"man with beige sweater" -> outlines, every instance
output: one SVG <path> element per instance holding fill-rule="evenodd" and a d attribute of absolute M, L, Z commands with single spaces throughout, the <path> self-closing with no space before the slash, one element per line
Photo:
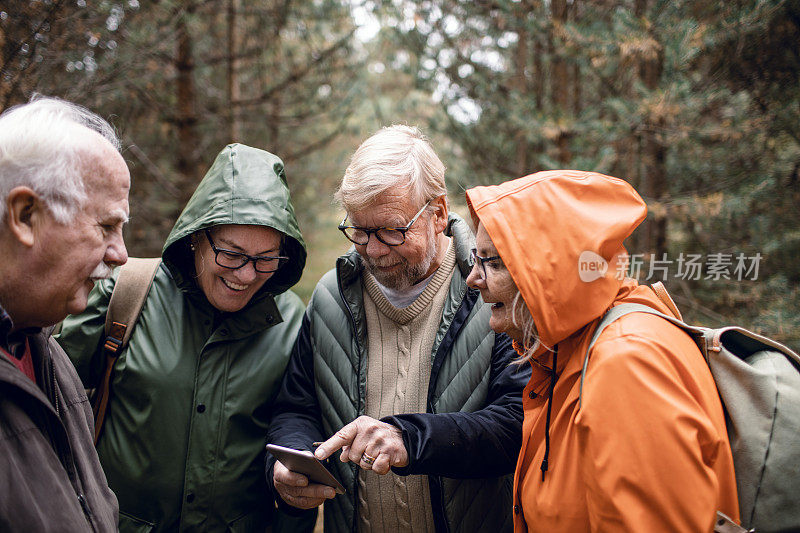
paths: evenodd
<path fill-rule="evenodd" d="M 347 212 L 338 229 L 355 245 L 320 281 L 309 304 L 278 398 L 269 431 L 269 443 L 310 451 L 313 441 L 325 441 L 314 452 L 322 461 L 341 448 L 339 460 L 331 460 L 332 471 L 348 491 L 337 497 L 332 488 L 314 483 L 270 458 L 266 474 L 283 508 L 315 508 L 325 501 L 325 531 L 484 531 L 494 533 L 511 530 L 511 478 L 520 444 L 522 413 L 520 396 L 530 371 L 508 364 L 516 355 L 507 336 L 494 334 L 489 327 L 491 308 L 464 282 L 471 268 L 472 234 L 464 220 L 448 212 L 443 165 L 424 136 L 415 128 L 394 126 L 380 130 L 357 149 L 335 196 Z"/>

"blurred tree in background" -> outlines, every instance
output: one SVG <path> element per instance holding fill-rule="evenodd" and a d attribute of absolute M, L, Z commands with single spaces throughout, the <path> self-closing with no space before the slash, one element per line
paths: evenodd
<path fill-rule="evenodd" d="M 353 23 L 347 6 L 332 0 L 310 2 L 221 0 L 205 1 L 54 1 L 13 1 L 3 8 L 0 43 L 3 51 L 0 103 L 5 106 L 25 101 L 36 91 L 77 101 L 111 119 L 122 134 L 133 176 L 131 233 L 127 236 L 130 248 L 140 255 L 157 254 L 176 217 L 212 161 L 226 143 L 240 142 L 269 150 L 284 159 L 290 184 L 298 197 L 317 195 L 321 184 L 307 177 L 315 155 L 347 128 L 360 91 L 360 62 L 353 52 Z M 326 169 L 330 188 L 337 174 Z"/>
<path fill-rule="evenodd" d="M 466 161 L 469 171 L 455 177 L 461 188 L 478 184 L 495 183 L 543 169 L 572 168 L 601 171 L 630 181 L 649 203 L 649 218 L 628 242 L 629 251 L 645 259 L 639 278 L 659 279 L 669 262 L 670 277 L 664 280 L 691 320 L 711 325 L 736 321 L 792 341 L 799 340 L 800 226 L 797 215 L 800 201 L 800 10 L 799 2 L 740 0 L 729 2 L 699 2 L 640 0 L 502 0 L 414 2 L 387 0 L 375 6 L 375 12 L 387 23 L 381 37 L 394 43 L 394 55 L 406 54 L 405 70 L 439 101 L 446 119 L 429 123 L 430 128 L 456 142 L 454 157 Z M 689 254 L 701 255 L 706 267 L 698 278 L 676 275 Z M 727 271 L 729 279 L 715 273 L 708 260 Z"/>
<path fill-rule="evenodd" d="M 737 0 L 710 2 L 651 0 L 314 0 L 102 1 L 81 0 L 6 0 L 0 9 L 0 109 L 24 101 L 36 91 L 77 101 L 111 118 L 122 133 L 134 179 L 129 246 L 134 255 L 156 255 L 174 219 L 218 150 L 232 140 L 266 149 L 282 156 L 311 254 L 300 292 L 306 298 L 319 276 L 348 245 L 334 229 L 341 214 L 331 207 L 331 196 L 355 146 L 378 127 L 397 122 L 417 124 L 430 135 L 448 167 L 454 202 L 463 198 L 463 188 L 506 180 L 540 170 L 560 168 L 595 170 L 628 180 L 649 203 L 649 218 L 628 242 L 629 251 L 644 259 L 640 280 L 663 278 L 690 321 L 712 325 L 739 323 L 795 343 L 800 341 L 800 85 L 800 2 L 796 0 Z M 699 276 L 677 276 L 687 256 L 701 256 L 705 266 Z M 727 261 L 728 279 L 709 268 L 712 255 L 718 266 Z M 358 35 L 365 27 L 374 27 L 375 38 Z M 655 269 L 668 263 L 669 278 Z"/>

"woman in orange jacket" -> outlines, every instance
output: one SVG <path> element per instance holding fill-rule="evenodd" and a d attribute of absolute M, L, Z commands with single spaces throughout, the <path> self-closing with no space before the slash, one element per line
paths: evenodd
<path fill-rule="evenodd" d="M 514 339 L 520 363 L 532 365 L 533 374 L 523 393 L 524 418 L 522 444 L 514 481 L 514 531 L 581 532 L 585 531 L 712 532 L 717 510 L 738 521 L 738 504 L 731 452 L 722 407 L 713 379 L 697 346 L 687 334 L 660 317 L 642 313 L 627 314 L 605 329 L 592 349 L 579 407 L 580 377 L 584 357 L 594 329 L 608 309 L 622 303 L 641 303 L 666 314 L 673 314 L 652 289 L 624 276 L 628 257 L 622 243 L 646 216 L 645 203 L 627 182 L 596 173 L 575 171 L 541 172 L 495 186 L 472 188 L 465 193 L 476 227 L 475 265 L 467 281 L 492 305 L 491 328 Z"/>

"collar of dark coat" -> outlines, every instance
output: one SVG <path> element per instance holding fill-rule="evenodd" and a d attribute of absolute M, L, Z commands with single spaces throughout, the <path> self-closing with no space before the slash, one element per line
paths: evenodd
<path fill-rule="evenodd" d="M 35 399 L 40 403 L 53 415 L 57 417 L 56 411 L 46 391 L 51 391 L 54 386 L 50 369 L 52 362 L 49 355 L 49 349 L 46 343 L 52 327 L 45 330 L 39 330 L 34 334 L 27 335 L 29 342 L 34 369 L 37 380 L 36 384 L 26 376 L 10 361 L 5 353 L 0 352 L 0 384 L 16 388 Z"/>
<path fill-rule="evenodd" d="M 52 327 L 45 330 L 41 328 L 36 327 L 21 329 L 14 331 L 14 327 L 13 320 L 4 308 L 0 304 L 0 347 L 13 357 L 21 358 L 24 352 L 24 342 L 27 337 L 31 337 L 37 335 L 43 331 L 48 336 L 52 330 Z"/>
<path fill-rule="evenodd" d="M 452 237 L 455 248 L 456 262 L 464 278 L 468 276 L 472 267 L 470 256 L 471 250 L 474 246 L 474 235 L 466 222 L 458 215 L 450 213 L 448 219 L 448 223 L 444 231 L 445 235 Z M 337 270 L 343 287 L 346 287 L 360 278 L 363 266 L 360 256 L 353 246 L 349 251 L 337 260 Z"/>
<path fill-rule="evenodd" d="M 471 257 L 471 250 L 475 245 L 475 240 L 473 232 L 468 225 L 462 218 L 455 214 L 451 213 L 448 219 L 448 224 L 445 230 L 445 234 L 453 238 L 455 249 L 457 264 L 464 278 L 468 276 L 472 268 Z"/>
<path fill-rule="evenodd" d="M 65 408 L 75 402 L 67 398 L 63 398 L 56 374 L 63 375 L 64 365 L 69 365 L 69 369 L 73 372 L 71 364 L 63 352 L 57 359 L 61 362 L 56 363 L 52 351 L 61 350 L 51 335 L 53 327 L 48 327 L 28 336 L 29 343 L 38 385 L 32 382 L 7 359 L 4 354 L 0 354 L 0 396 L 7 397 L 13 396 L 17 405 L 22 408 L 35 423 L 46 439 L 50 440 L 52 447 L 76 491 L 80 488 L 66 419 L 61 418 L 67 416 Z M 86 398 L 81 386 L 79 390 L 85 402 Z M 9 372 L 6 366 L 14 368 Z M 76 374 L 75 381 L 80 386 Z M 81 418 L 72 420 L 80 422 Z"/>

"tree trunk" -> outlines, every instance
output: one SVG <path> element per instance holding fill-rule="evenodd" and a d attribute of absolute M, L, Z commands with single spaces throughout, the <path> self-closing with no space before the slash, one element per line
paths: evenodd
<path fill-rule="evenodd" d="M 569 101 L 569 84 L 568 67 L 566 61 L 564 60 L 562 51 L 557 48 L 555 34 L 567 23 L 568 7 L 567 0 L 551 0 L 551 11 L 553 30 L 553 34 L 551 37 L 551 43 L 553 51 L 552 58 L 552 69 L 553 75 L 551 80 L 552 86 L 552 94 L 553 102 L 559 113 L 562 113 L 567 110 Z"/>
<path fill-rule="evenodd" d="M 558 45 L 555 34 L 563 27 L 567 20 L 568 12 L 567 0 L 551 0 L 552 31 L 551 35 L 552 63 L 551 90 L 554 114 L 557 119 L 559 131 L 555 140 L 557 152 L 557 159 L 561 165 L 566 165 L 571 159 L 571 154 L 569 148 L 569 136 L 565 126 L 565 120 L 569 110 L 569 75 L 568 66 Z"/>
<path fill-rule="evenodd" d="M 192 48 L 192 41 L 185 18 L 185 13 L 176 18 L 176 26 L 177 46 L 175 62 L 175 67 L 177 71 L 176 87 L 177 99 L 177 128 L 178 144 L 177 165 L 181 194 L 181 202 L 178 210 L 182 208 L 191 196 L 199 179 L 198 172 L 198 159 L 196 153 L 200 140 L 197 131 L 196 98 L 196 90 L 194 80 L 194 62 Z"/>
<path fill-rule="evenodd" d="M 281 139 L 280 131 L 281 125 L 280 118 L 283 106 L 282 103 L 283 96 L 282 91 L 279 91 L 271 97 L 269 104 L 270 117 L 266 125 L 267 149 L 273 153 L 283 156 L 283 150 L 280 143 Z M 289 11 L 291 7 L 288 2 L 283 2 L 276 10 L 274 18 L 274 26 L 272 32 L 272 46 L 275 57 L 280 57 L 283 51 L 283 43 L 280 37 L 281 32 L 289 19 Z M 266 73 L 266 86 L 270 86 L 273 82 L 270 78 L 268 73 Z M 294 68 L 289 64 L 288 69 Z M 289 76 L 288 70 L 284 75 Z"/>
<path fill-rule="evenodd" d="M 0 112 L 4 111 L 10 89 L 10 80 L 3 74 L 0 78 Z M 0 73 L 4 73 L 7 66 L 5 60 L 7 55 L 6 48 L 6 35 L 1 24 L 0 26 L 0 62 Z"/>
<path fill-rule="evenodd" d="M 642 142 L 644 170 L 646 179 L 643 192 L 651 201 L 656 203 L 646 226 L 646 250 L 654 254 L 656 259 L 660 259 L 667 250 L 667 216 L 666 211 L 662 203 L 665 199 L 667 190 L 666 175 L 666 149 L 661 134 L 665 126 L 665 120 L 663 116 L 655 116 L 652 111 L 646 119 Z M 664 55 L 663 47 L 659 47 L 656 53 L 642 59 L 639 66 L 639 75 L 646 88 L 654 93 L 658 88 L 663 70 Z M 635 7 L 635 14 L 640 18 L 646 16 L 647 7 L 647 0 L 636 0 Z"/>
<path fill-rule="evenodd" d="M 521 100 L 523 100 L 528 91 L 528 82 L 526 70 L 528 65 L 529 34 L 527 24 L 527 20 L 529 5 L 528 1 L 524 0 L 519 4 L 518 15 L 519 26 L 517 47 L 514 55 L 515 69 L 513 85 L 517 96 Z M 528 153 L 529 149 L 526 136 L 526 132 L 524 128 L 520 128 L 515 134 L 516 152 L 516 175 L 522 176 L 528 173 Z"/>
<path fill-rule="evenodd" d="M 227 15 L 228 31 L 227 84 L 228 100 L 229 142 L 237 142 L 241 140 L 241 130 L 237 106 L 240 99 L 240 93 L 238 80 L 239 62 L 237 55 L 239 47 L 239 34 L 237 30 L 237 14 L 240 9 L 240 0 L 228 0 L 228 10 Z"/>
<path fill-rule="evenodd" d="M 576 118 L 580 115 L 582 108 L 582 80 L 581 76 L 580 65 L 578 61 L 574 61 L 572 68 L 572 113 Z M 569 12 L 569 19 L 574 23 L 579 23 L 579 0 L 573 0 L 573 4 Z"/>
<path fill-rule="evenodd" d="M 629 127 L 624 130 L 620 130 L 619 135 L 614 142 L 615 160 L 612 166 L 612 175 L 628 181 L 633 186 L 638 189 L 641 184 L 641 168 L 637 162 L 640 152 L 638 147 L 640 139 Z M 632 71 L 627 62 L 620 61 L 615 74 L 614 84 L 619 88 L 619 94 L 625 101 L 632 101 L 636 99 L 634 95 L 634 80 L 638 73 Z M 640 233 L 637 231 L 632 238 L 635 242 L 634 248 L 639 249 L 641 244 Z M 613 21 L 611 16 L 603 17 L 603 22 L 609 29 L 613 27 Z M 600 100 L 610 99 L 614 95 L 604 89 Z M 613 120 L 619 118 L 612 112 L 609 117 Z M 635 11 L 636 17 L 641 19 L 642 13 Z"/>
<path fill-rule="evenodd" d="M 540 39 L 536 36 L 534 47 L 534 84 L 535 82 L 534 92 L 535 102 L 537 111 L 541 111 L 544 107 L 546 76 L 543 60 L 544 50 Z"/>

